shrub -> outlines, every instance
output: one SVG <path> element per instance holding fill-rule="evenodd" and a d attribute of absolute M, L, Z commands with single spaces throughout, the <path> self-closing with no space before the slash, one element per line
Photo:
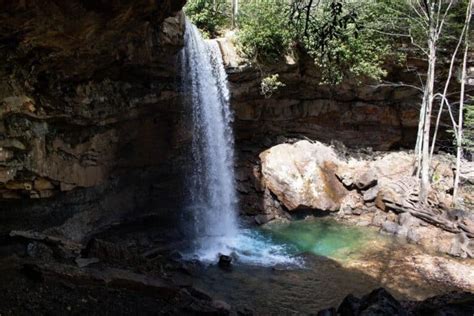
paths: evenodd
<path fill-rule="evenodd" d="M 245 56 L 249 58 L 255 58 L 262 61 L 273 61 L 282 58 L 288 50 L 293 37 L 291 29 L 289 28 L 288 17 L 285 10 L 286 2 L 277 0 L 273 1 L 247 1 L 242 3 L 241 9 L 238 19 L 239 29 L 238 34 L 238 38 L 240 49 Z"/>
<path fill-rule="evenodd" d="M 279 74 L 273 74 L 262 79 L 261 84 L 261 94 L 265 96 L 265 98 L 269 98 L 281 87 L 287 86 L 285 84 L 280 81 L 279 80 Z"/>
<path fill-rule="evenodd" d="M 311 56 L 315 59 L 315 63 L 320 66 L 323 83 L 337 84 L 347 77 L 354 79 L 358 82 L 364 79 L 369 79 L 380 81 L 387 73 L 383 66 L 388 57 L 396 61 L 403 59 L 404 55 L 392 52 L 393 40 L 382 32 L 387 16 L 385 11 L 381 9 L 382 3 L 377 1 L 367 2 L 355 1 L 346 4 L 342 9 L 341 16 L 351 18 L 336 26 L 334 32 L 338 36 L 331 36 L 325 43 L 323 49 L 313 40 L 306 38 L 303 43 Z M 332 9 L 327 1 L 318 10 L 314 33 L 323 28 L 335 18 L 328 12 Z"/>

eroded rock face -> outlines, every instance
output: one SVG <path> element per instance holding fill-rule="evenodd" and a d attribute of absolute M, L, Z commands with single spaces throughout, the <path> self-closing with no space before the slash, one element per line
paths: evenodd
<path fill-rule="evenodd" d="M 167 209 L 176 199 L 172 193 L 180 181 L 172 162 L 179 159 L 179 149 L 185 138 L 176 79 L 176 56 L 183 44 L 184 16 L 179 11 L 186 1 L 99 1 L 74 0 L 63 2 L 23 1 L 0 1 L 3 12 L 0 17 L 0 58 L 5 62 L 0 65 L 0 198 L 2 205 L 0 212 L 0 233 L 13 229 L 43 231 L 80 241 L 86 236 L 115 221 L 123 219 L 130 211 L 153 212 L 160 208 Z"/>
<path fill-rule="evenodd" d="M 334 86 L 321 84 L 320 70 L 314 65 L 314 60 L 302 52 L 295 60 L 287 60 L 277 64 L 255 66 L 239 57 L 232 43 L 232 37 L 220 41 L 229 76 L 232 104 L 236 114 L 236 135 L 238 143 L 260 145 L 267 139 L 275 140 L 279 136 L 313 139 L 327 143 L 337 140 L 349 147 L 371 147 L 377 150 L 388 150 L 402 146 L 408 148 L 414 146 L 421 96 L 416 89 L 391 85 L 383 85 L 368 81 L 359 84 L 354 80 L 348 79 L 344 83 Z M 279 80 L 286 86 L 281 88 L 269 98 L 265 98 L 261 93 L 260 85 L 263 78 L 273 74 L 279 74 Z M 417 83 L 416 72 L 393 66 L 386 81 L 392 82 Z"/>

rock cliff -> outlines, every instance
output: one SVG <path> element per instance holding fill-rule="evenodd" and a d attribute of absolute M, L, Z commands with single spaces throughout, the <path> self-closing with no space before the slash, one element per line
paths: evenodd
<path fill-rule="evenodd" d="M 90 1 L 86 0 L 60 1 L 1 1 L 0 30 L 0 82 L 0 234 L 12 229 L 31 229 L 39 231 L 54 228 L 52 232 L 78 240 L 132 211 L 152 212 L 173 200 L 171 194 L 180 181 L 174 175 L 171 161 L 178 151 L 180 110 L 176 88 L 176 55 L 183 43 L 183 14 L 179 11 L 186 1 Z"/>
<path fill-rule="evenodd" d="M 236 139 L 242 143 L 251 144 L 273 141 L 278 137 L 306 137 L 328 143 L 335 139 L 350 147 L 371 147 L 377 150 L 387 150 L 413 146 L 415 141 L 421 95 L 418 90 L 408 85 L 417 83 L 416 66 L 405 67 L 392 65 L 386 80 L 391 83 L 384 84 L 368 81 L 361 82 L 349 78 L 339 85 L 322 84 L 319 70 L 315 65 L 313 59 L 301 51 L 296 58 L 287 57 L 285 61 L 270 65 L 258 65 L 239 58 L 231 37 L 219 40 L 228 71 L 232 94 L 232 102 L 236 115 Z M 285 86 L 281 87 L 269 98 L 261 94 L 261 80 L 271 74 L 279 74 L 279 79 Z M 409 61 L 414 64 L 418 61 Z"/>
<path fill-rule="evenodd" d="M 0 68 L 0 235 L 13 230 L 34 230 L 82 241 L 116 221 L 153 214 L 174 216 L 179 206 L 185 176 L 181 167 L 190 137 L 190 131 L 186 127 L 186 112 L 181 106 L 176 63 L 177 53 L 183 44 L 184 18 L 180 10 L 186 1 L 102 1 L 74 0 L 66 2 L 33 0 L 29 1 L 0 1 L 4 9 L 0 16 L 0 58 L 5 61 Z M 419 93 L 411 88 L 347 82 L 336 87 L 322 86 L 313 61 L 302 53 L 297 60 L 262 68 L 240 64 L 235 49 L 225 40 L 219 40 L 227 67 L 234 111 L 237 154 L 237 177 L 243 213 L 261 214 L 272 208 L 272 214 L 285 214 L 281 204 L 273 197 L 276 190 L 262 187 L 256 179 L 261 178 L 258 155 L 264 150 L 292 138 L 308 138 L 328 142 L 337 140 L 350 147 L 369 147 L 385 150 L 413 145 L 418 115 Z M 338 190 L 322 192 L 333 199 L 328 205 L 318 205 L 315 199 L 294 205 L 289 196 L 285 208 L 314 207 L 333 210 L 339 209 L 343 188 L 340 184 Z M 270 98 L 260 95 L 260 83 L 263 76 L 277 72 L 286 86 Z M 412 81 L 412 72 L 399 68 L 392 70 L 391 82 Z M 338 183 L 331 173 L 322 172 L 316 177 L 328 183 Z"/>

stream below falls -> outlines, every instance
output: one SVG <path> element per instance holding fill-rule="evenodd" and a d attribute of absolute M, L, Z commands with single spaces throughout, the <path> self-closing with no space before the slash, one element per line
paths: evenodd
<path fill-rule="evenodd" d="M 247 308 L 259 314 L 285 314 L 314 313 L 319 310 L 333 306 L 337 307 L 348 294 L 362 296 L 379 287 L 387 288 L 397 299 L 420 300 L 457 289 L 455 285 L 448 284 L 445 279 L 433 280 L 431 275 L 432 271 L 423 271 L 423 267 L 416 266 L 420 258 L 437 258 L 441 260 L 454 260 L 444 257 L 439 257 L 395 237 L 381 234 L 375 229 L 367 227 L 346 226 L 331 219 L 314 218 L 310 220 L 300 220 L 287 223 L 271 224 L 263 228 L 252 228 L 247 232 L 252 236 L 246 240 L 256 245 L 246 245 L 247 252 L 252 248 L 253 258 L 250 262 L 244 257 L 239 263 L 239 257 L 235 258 L 232 268 L 228 270 L 219 268 L 217 264 L 188 263 L 192 276 L 183 278 L 182 282 L 189 282 L 195 287 L 209 293 L 212 297 L 226 301 L 237 309 L 243 310 Z M 264 248 L 277 249 L 279 258 L 285 255 L 279 263 L 272 261 L 266 266 L 264 257 L 268 257 L 268 249 Z M 260 251 L 262 259 L 256 260 L 257 247 L 262 247 Z"/>

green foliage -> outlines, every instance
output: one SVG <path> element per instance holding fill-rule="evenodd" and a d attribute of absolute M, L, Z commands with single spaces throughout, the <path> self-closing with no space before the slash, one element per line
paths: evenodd
<path fill-rule="evenodd" d="M 279 88 L 286 86 L 286 85 L 279 80 L 279 74 L 273 74 L 262 79 L 261 84 L 261 94 L 265 96 L 265 98 L 270 98 L 274 93 L 278 91 Z"/>
<path fill-rule="evenodd" d="M 326 42 L 323 50 L 321 45 L 310 37 L 305 38 L 304 43 L 308 51 L 315 59 L 316 64 L 320 66 L 323 83 L 330 83 L 335 84 L 339 83 L 345 78 L 349 77 L 358 81 L 365 79 L 381 80 L 387 73 L 383 66 L 386 59 L 399 60 L 402 56 L 392 53 L 392 39 L 379 31 L 383 28 L 383 22 L 386 17 L 379 9 L 379 3 L 355 1 L 346 4 L 342 10 L 347 12 L 341 12 L 341 16 L 350 18 L 341 21 L 346 25 L 341 25 L 333 31 L 338 35 L 332 35 Z M 327 27 L 335 16 L 329 13 L 332 9 L 329 2 L 321 6 L 317 13 L 318 18 L 313 28 L 318 29 Z"/>
<path fill-rule="evenodd" d="M 422 56 L 422 50 L 428 51 L 427 40 L 430 35 L 428 20 L 421 12 L 420 6 L 424 6 L 423 2 L 412 0 L 375 0 L 377 12 L 381 15 L 382 24 L 380 24 L 381 30 L 388 34 L 397 34 L 396 36 L 403 41 L 410 50 L 410 54 L 418 54 Z M 449 58 L 452 53 L 452 49 L 456 44 L 464 24 L 468 0 L 454 1 L 450 7 L 448 1 L 432 1 L 436 13 L 439 5 L 440 19 L 445 18 L 442 31 L 439 35 L 437 46 L 437 50 L 441 57 L 444 55 Z M 449 10 L 445 17 L 444 14 L 449 6 Z"/>
<path fill-rule="evenodd" d="M 382 67 L 387 58 L 392 57 L 392 43 L 390 37 L 377 32 L 383 22 L 381 18 L 388 18 L 377 11 L 380 1 L 366 1 L 360 0 L 343 2 L 343 1 L 324 0 L 320 1 L 318 6 L 312 7 L 308 18 L 303 18 L 304 12 L 295 13 L 294 5 L 302 7 L 308 3 L 303 0 L 293 3 L 293 7 L 289 5 L 287 1 L 248 1 L 242 3 L 242 10 L 239 16 L 239 27 L 238 38 L 241 50 L 246 57 L 252 57 L 265 62 L 281 59 L 289 50 L 293 43 L 298 43 L 314 58 L 315 62 L 321 69 L 322 83 L 338 83 L 347 77 L 358 79 L 370 78 L 378 81 L 386 75 L 386 70 Z"/>
<path fill-rule="evenodd" d="M 229 24 L 228 14 L 230 7 L 226 0 L 189 0 L 185 8 L 185 12 L 188 17 L 203 33 L 205 37 L 212 38 L 216 37 L 223 28 Z"/>
<path fill-rule="evenodd" d="M 303 0 L 240 0 L 240 9 L 237 19 L 237 46 L 245 57 L 257 60 L 263 63 L 270 63 L 280 60 L 296 46 L 309 53 L 321 70 L 321 83 L 336 84 L 348 79 L 355 83 L 369 80 L 381 81 L 388 74 L 385 65 L 403 61 L 407 54 L 421 53 L 420 47 L 426 49 L 426 22 L 422 21 L 410 4 L 420 5 L 421 2 L 413 0 L 321 0 L 317 1 Z M 215 37 L 231 24 L 231 0 L 189 0 L 185 10 L 189 18 L 209 37 Z M 452 43 L 457 40 L 464 18 L 467 0 L 459 0 L 451 9 L 440 40 L 440 56 L 449 55 L 450 50 L 445 48 L 452 47 Z M 446 2 L 440 2 L 444 7 Z"/>
<path fill-rule="evenodd" d="M 274 61 L 282 58 L 288 50 L 293 36 L 292 31 L 288 26 L 288 16 L 285 9 L 286 5 L 286 1 L 253 1 L 250 0 L 242 2 L 238 20 L 239 28 L 238 35 L 238 39 L 241 51 L 247 58 L 255 58 L 261 61 Z"/>

